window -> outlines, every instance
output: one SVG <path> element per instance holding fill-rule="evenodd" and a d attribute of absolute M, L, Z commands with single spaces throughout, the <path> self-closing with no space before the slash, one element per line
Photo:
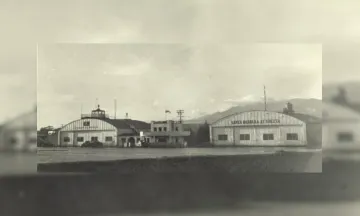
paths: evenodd
<path fill-rule="evenodd" d="M 157 128 L 155 126 L 154 129 L 155 133 L 157 130 Z"/>
<path fill-rule="evenodd" d="M 339 134 L 338 132 L 337 139 L 338 137 L 338 142 L 352 142 L 353 140 L 353 134 L 348 132 L 340 132 Z"/>
<path fill-rule="evenodd" d="M 126 138 L 122 138 L 121 140 L 123 144 L 124 143 L 126 142 Z"/>
<path fill-rule="evenodd" d="M 163 129 L 166 133 L 167 129 L 165 126 Z"/>
<path fill-rule="evenodd" d="M 159 129 L 160 133 L 162 130 L 162 128 L 160 126 Z"/>
<path fill-rule="evenodd" d="M 250 134 L 240 134 L 240 140 L 250 140 Z"/>
<path fill-rule="evenodd" d="M 263 140 L 274 140 L 274 134 L 263 134 Z"/>
<path fill-rule="evenodd" d="M 90 126 L 90 121 L 84 121 L 83 124 L 83 126 Z"/>
<path fill-rule="evenodd" d="M 70 137 L 64 137 L 63 140 L 65 142 L 70 142 Z"/>
<path fill-rule="evenodd" d="M 298 134 L 296 133 L 287 133 L 287 140 L 298 140 Z"/>
<path fill-rule="evenodd" d="M 177 143 L 178 142 L 178 138 L 175 138 L 175 142 Z"/>
<path fill-rule="evenodd" d="M 178 127 L 176 127 L 175 130 L 178 131 Z"/>
<path fill-rule="evenodd" d="M 77 137 L 77 142 L 83 142 L 84 141 L 84 137 Z"/>
<path fill-rule="evenodd" d="M 111 136 L 107 136 L 106 138 L 105 136 L 105 141 L 108 142 L 112 141 L 113 140 Z"/>
<path fill-rule="evenodd" d="M 228 140 L 228 136 L 223 134 L 224 135 L 218 135 L 218 140 L 224 141 Z"/>
<path fill-rule="evenodd" d="M 98 137 L 91 137 L 91 141 L 98 141 Z"/>

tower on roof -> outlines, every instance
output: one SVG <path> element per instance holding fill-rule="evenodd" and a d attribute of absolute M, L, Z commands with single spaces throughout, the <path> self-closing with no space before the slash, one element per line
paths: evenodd
<path fill-rule="evenodd" d="M 100 109 L 100 105 L 97 105 L 97 109 L 92 110 L 90 115 L 88 114 L 81 115 L 82 118 L 108 118 L 108 116 L 105 111 L 105 110 Z"/>

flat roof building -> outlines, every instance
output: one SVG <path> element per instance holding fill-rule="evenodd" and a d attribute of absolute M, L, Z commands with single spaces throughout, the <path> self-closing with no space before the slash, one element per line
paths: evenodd
<path fill-rule="evenodd" d="M 147 132 L 144 133 L 144 137 L 145 141 L 151 144 L 167 145 L 171 146 L 174 145 L 186 145 L 185 138 L 185 137 L 190 136 L 190 131 L 185 131 L 183 127 L 183 124 L 179 122 L 171 120 L 166 120 L 168 121 L 152 121 L 151 124 L 151 131 Z"/>

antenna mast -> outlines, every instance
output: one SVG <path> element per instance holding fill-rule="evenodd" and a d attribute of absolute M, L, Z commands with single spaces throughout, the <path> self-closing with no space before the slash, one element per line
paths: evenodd
<path fill-rule="evenodd" d="M 179 122 L 182 123 L 182 119 L 184 111 L 185 110 L 177 110 L 177 113 L 179 117 Z"/>
<path fill-rule="evenodd" d="M 267 105 L 266 92 L 266 88 L 264 84 L 264 108 L 266 112 L 267 110 Z"/>
<path fill-rule="evenodd" d="M 115 98 L 114 101 L 114 119 L 116 119 L 116 114 L 117 106 L 117 102 Z"/>
<path fill-rule="evenodd" d="M 99 104 L 98 103 L 98 98 L 96 98 L 95 110 L 97 108 Z"/>

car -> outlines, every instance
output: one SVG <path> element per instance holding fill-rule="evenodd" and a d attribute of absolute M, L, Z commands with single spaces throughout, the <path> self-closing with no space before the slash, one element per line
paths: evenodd
<path fill-rule="evenodd" d="M 103 143 L 102 143 L 98 141 L 88 141 L 84 142 L 81 146 L 82 147 L 87 147 L 96 148 L 100 148 L 104 147 Z"/>

